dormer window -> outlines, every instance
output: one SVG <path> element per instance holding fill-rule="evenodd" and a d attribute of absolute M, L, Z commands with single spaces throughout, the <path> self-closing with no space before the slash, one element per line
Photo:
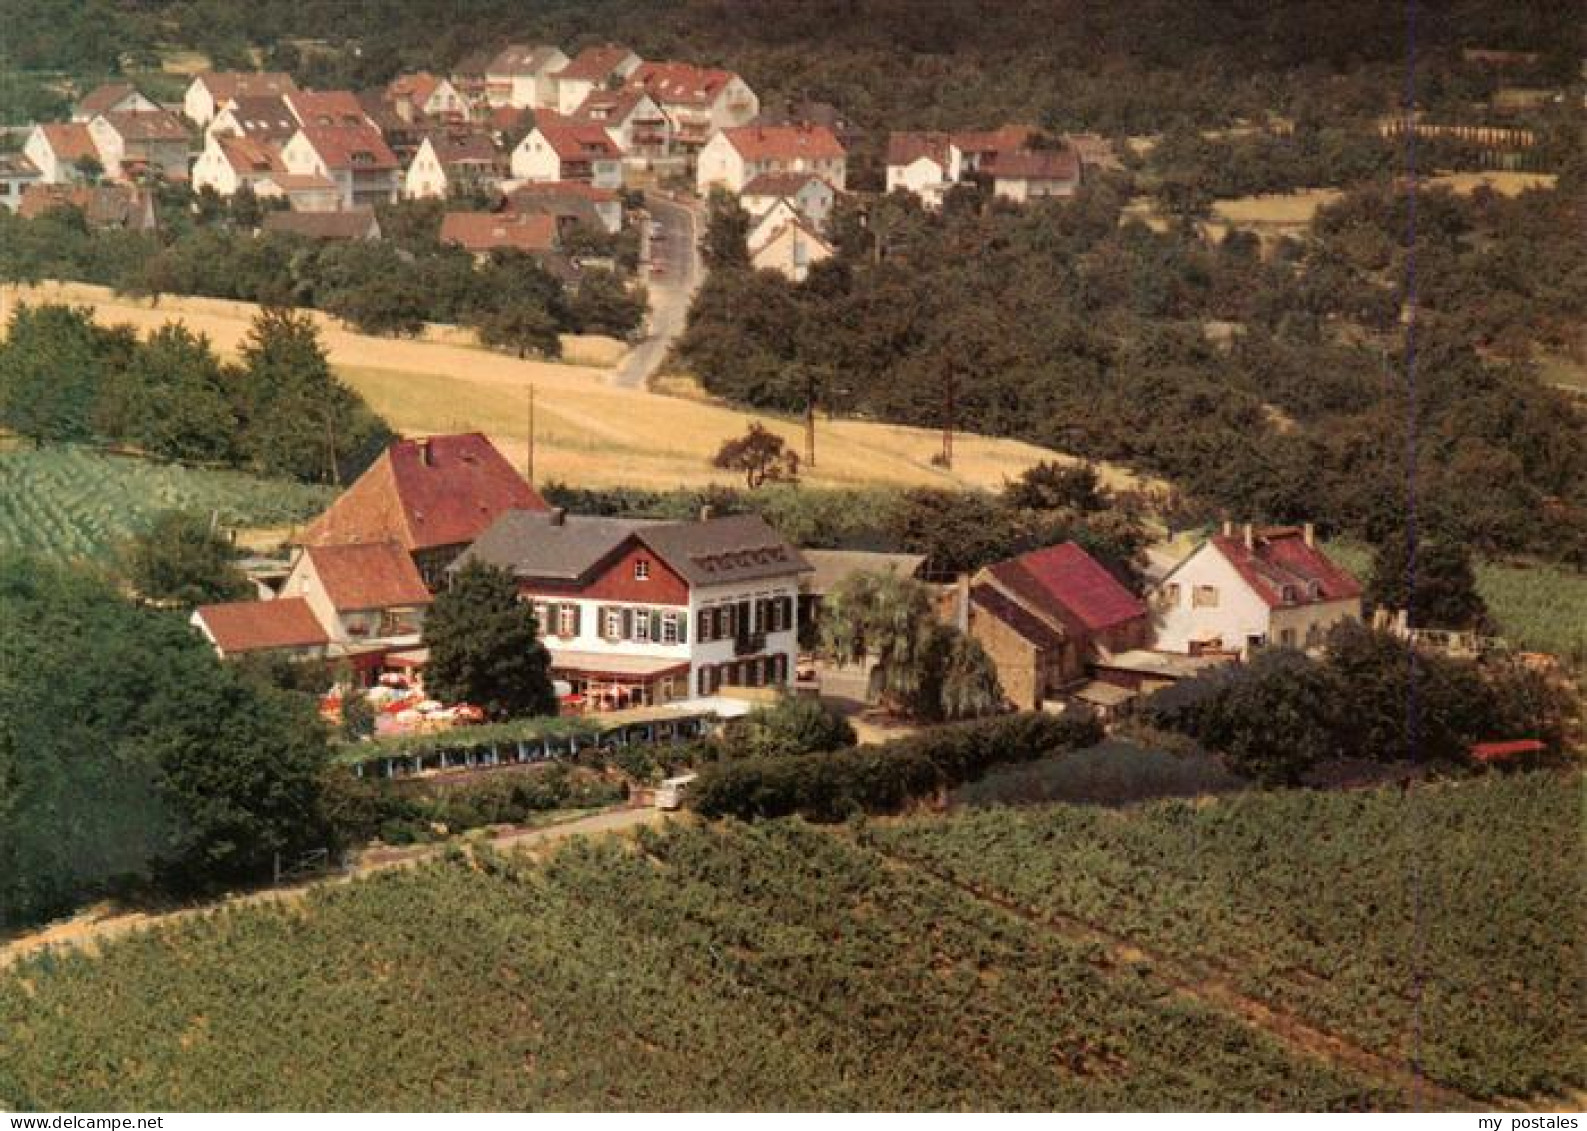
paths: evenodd
<path fill-rule="evenodd" d="M 633 576 L 636 581 L 645 581 L 649 579 L 650 575 L 650 563 L 645 559 L 639 559 L 634 562 L 633 571 Z"/>
<path fill-rule="evenodd" d="M 1282 599 L 1285 604 L 1292 604 L 1296 602 L 1297 598 L 1297 589 L 1292 585 L 1284 585 L 1282 588 Z"/>

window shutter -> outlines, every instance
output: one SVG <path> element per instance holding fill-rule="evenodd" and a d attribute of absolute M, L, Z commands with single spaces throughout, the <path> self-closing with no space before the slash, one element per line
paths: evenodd
<path fill-rule="evenodd" d="M 689 621 L 686 613 L 682 613 L 677 616 L 678 631 L 678 643 L 687 645 L 689 637 Z"/>
<path fill-rule="evenodd" d="M 661 629 L 661 613 L 655 609 L 648 612 L 649 619 L 650 639 L 654 642 L 660 642 L 662 638 Z M 643 612 L 639 615 L 645 615 Z"/>
<path fill-rule="evenodd" d="M 620 630 L 622 639 L 632 639 L 633 633 L 632 626 L 634 613 L 633 610 L 625 608 L 621 614 L 621 623 Z"/>
<path fill-rule="evenodd" d="M 797 612 L 795 598 L 785 595 L 782 599 L 783 611 L 782 630 L 791 630 L 796 628 Z"/>
<path fill-rule="evenodd" d="M 702 643 L 712 639 L 711 626 L 713 611 L 707 608 L 699 610 L 698 619 L 698 638 Z"/>
<path fill-rule="evenodd" d="M 582 607 L 576 603 L 570 603 L 573 613 L 573 636 L 580 636 L 582 628 L 581 622 L 582 614 Z"/>

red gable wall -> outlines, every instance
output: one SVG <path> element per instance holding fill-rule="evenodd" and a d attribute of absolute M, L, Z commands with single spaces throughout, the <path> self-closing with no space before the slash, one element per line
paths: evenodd
<path fill-rule="evenodd" d="M 630 540 L 620 552 L 599 569 L 585 586 L 576 583 L 558 584 L 542 580 L 526 581 L 519 590 L 526 596 L 545 597 L 568 597 L 659 605 L 687 606 L 689 597 L 689 588 L 686 582 L 643 544 Z M 642 581 L 634 579 L 634 563 L 640 560 L 649 562 L 649 579 Z"/>

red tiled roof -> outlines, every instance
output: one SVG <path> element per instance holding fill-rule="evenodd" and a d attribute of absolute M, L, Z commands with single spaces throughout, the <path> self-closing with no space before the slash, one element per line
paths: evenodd
<path fill-rule="evenodd" d="M 746 160 L 789 159 L 801 157 L 819 159 L 842 158 L 846 152 L 833 133 L 827 127 L 807 125 L 785 126 L 749 126 L 729 128 L 720 132 Z"/>
<path fill-rule="evenodd" d="M 945 169 L 948 165 L 951 135 L 943 131 L 910 131 L 890 133 L 884 163 L 889 166 L 907 166 L 922 157 L 927 157 Z"/>
<path fill-rule="evenodd" d="M 442 81 L 439 77 L 428 72 L 419 72 L 412 74 L 400 75 L 392 80 L 386 88 L 386 96 L 392 100 L 405 98 L 410 100 L 417 106 L 422 107 L 434 93 Z"/>
<path fill-rule="evenodd" d="M 514 44 L 505 47 L 485 64 L 482 73 L 488 74 L 527 75 L 536 75 L 560 52 L 555 46 Z"/>
<path fill-rule="evenodd" d="M 629 86 L 615 91 L 600 89 L 593 90 L 567 120 L 586 123 L 617 124 L 627 119 L 641 101 L 647 98 L 646 91 Z"/>
<path fill-rule="evenodd" d="M 584 160 L 617 158 L 621 156 L 621 151 L 604 128 L 598 125 L 576 122 L 563 117 L 557 122 L 548 122 L 549 115 L 541 114 L 537 120 L 537 130 L 561 160 Z"/>
<path fill-rule="evenodd" d="M 759 174 L 744 185 L 740 192 L 740 196 L 761 196 L 794 197 L 812 180 L 824 185 L 828 182 L 813 173 L 784 172 Z"/>
<path fill-rule="evenodd" d="M 285 100 L 278 96 L 244 96 L 230 100 L 229 116 L 248 137 L 269 140 L 285 140 L 298 130 L 298 124 Z"/>
<path fill-rule="evenodd" d="M 304 599 L 284 598 L 270 601 L 248 601 L 200 606 L 196 611 L 217 647 L 226 654 L 264 650 L 328 645 L 329 637 Z"/>
<path fill-rule="evenodd" d="M 332 606 L 341 612 L 410 607 L 429 604 L 432 598 L 410 555 L 394 542 L 309 547 L 305 550 Z"/>
<path fill-rule="evenodd" d="M 284 96 L 284 101 L 302 127 L 351 127 L 374 128 L 355 92 L 343 91 L 293 92 Z"/>
<path fill-rule="evenodd" d="M 38 126 L 58 161 L 70 164 L 84 158 L 91 157 L 96 160 L 102 159 L 86 123 L 43 123 Z"/>
<path fill-rule="evenodd" d="M 289 74 L 278 72 L 202 72 L 194 78 L 207 89 L 218 106 L 228 99 L 246 96 L 281 96 L 299 89 Z"/>
<path fill-rule="evenodd" d="M 1147 607 L 1077 544 L 1065 543 L 1031 552 L 987 568 L 998 581 L 1037 610 L 1060 618 L 1063 623 L 1077 627 L 1082 634 L 1098 632 L 1147 615 Z"/>
<path fill-rule="evenodd" d="M 1253 531 L 1253 546 L 1248 550 L 1242 536 L 1216 535 L 1210 541 L 1269 607 L 1310 604 L 1358 598 L 1363 590 L 1355 578 L 1332 562 L 1321 550 L 1307 544 L 1303 530 L 1292 527 L 1275 527 Z M 1310 595 L 1313 583 L 1317 586 L 1317 596 Z M 1287 600 L 1285 595 L 1286 586 L 1291 591 Z"/>
<path fill-rule="evenodd" d="M 544 197 L 574 197 L 597 203 L 608 203 L 620 200 L 618 192 L 582 182 L 570 181 L 551 181 L 547 182 L 526 182 L 516 187 L 509 195 L 509 202 L 515 198 Z"/>
<path fill-rule="evenodd" d="M 984 154 L 1020 150 L 1028 147 L 1031 139 L 1037 132 L 1033 127 L 1019 125 L 1006 125 L 996 129 L 987 131 L 956 131 L 950 134 L 951 143 L 965 153 Z"/>
<path fill-rule="evenodd" d="M 630 86 L 642 88 L 664 105 L 668 104 L 707 107 L 713 103 L 725 87 L 738 76 L 726 70 L 700 67 L 685 63 L 667 62 L 647 62 L 640 65 L 629 77 Z"/>
<path fill-rule="evenodd" d="M 566 66 L 556 73 L 557 79 L 588 80 L 598 82 L 605 79 L 613 73 L 623 61 L 634 53 L 629 49 L 615 43 L 586 48 L 578 53 Z"/>
<path fill-rule="evenodd" d="M 127 185 L 109 184 L 90 185 L 68 183 L 64 184 L 30 184 L 23 190 L 17 213 L 25 219 L 35 218 L 57 208 L 70 207 L 80 211 L 90 228 L 123 227 L 146 231 L 153 227 L 153 213 L 151 202 L 135 188 Z"/>
<path fill-rule="evenodd" d="M 1065 148 L 1053 150 L 1033 150 L 999 151 L 991 154 L 981 168 L 994 177 L 1031 180 L 1055 180 L 1066 181 L 1079 180 L 1080 170 L 1078 155 L 1074 150 Z"/>
<path fill-rule="evenodd" d="M 374 239 L 379 237 L 379 229 L 374 210 L 367 208 L 322 212 L 294 211 L 270 211 L 264 215 L 262 225 L 264 232 L 293 234 L 315 239 L 338 240 Z"/>
<path fill-rule="evenodd" d="M 213 137 L 229 165 L 237 172 L 262 173 L 285 171 L 277 148 L 254 137 L 218 134 Z"/>
<path fill-rule="evenodd" d="M 121 82 L 101 85 L 83 96 L 77 104 L 77 111 L 89 119 L 114 108 L 116 104 L 133 95 L 141 93 L 130 83 Z"/>
<path fill-rule="evenodd" d="M 300 131 L 328 168 L 353 170 L 364 169 L 393 169 L 399 167 L 399 162 L 378 131 L 371 124 L 360 126 L 338 126 L 330 127 L 306 126 Z"/>
<path fill-rule="evenodd" d="M 125 140 L 146 141 L 185 141 L 188 137 L 188 127 L 179 117 L 164 110 L 149 111 L 109 111 L 101 115 Z"/>
<path fill-rule="evenodd" d="M 549 510 L 547 503 L 513 468 L 485 436 L 476 432 L 397 441 L 325 512 L 303 533 L 302 544 L 312 546 L 394 541 L 411 551 L 471 542 L 502 513 L 509 510 Z"/>
<path fill-rule="evenodd" d="M 534 214 L 471 212 L 453 212 L 443 216 L 439 239 L 443 243 L 455 244 L 473 252 L 484 252 L 498 248 L 509 248 L 534 253 L 554 250 L 556 246 L 557 226 L 555 216 Z"/>
<path fill-rule="evenodd" d="M 437 130 L 425 136 L 442 166 L 473 165 L 495 165 L 500 158 L 490 136 L 478 132 L 456 133 Z"/>

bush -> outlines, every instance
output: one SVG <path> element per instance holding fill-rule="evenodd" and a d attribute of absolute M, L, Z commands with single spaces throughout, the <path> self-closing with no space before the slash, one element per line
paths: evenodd
<path fill-rule="evenodd" d="M 729 724 L 721 740 L 727 756 L 762 757 L 786 756 L 841 749 L 855 745 L 858 739 L 848 720 L 818 699 L 788 696 L 772 704 L 758 707 L 748 715 Z"/>
<path fill-rule="evenodd" d="M 896 812 L 910 801 L 977 778 L 993 765 L 1038 759 L 1059 751 L 1092 745 L 1102 737 L 1101 727 L 1094 718 L 1025 713 L 936 728 L 875 747 L 855 747 L 831 753 L 739 759 L 704 768 L 691 796 L 692 807 L 704 817 L 772 818 L 797 814 L 816 821 L 838 821 L 860 812 Z"/>

